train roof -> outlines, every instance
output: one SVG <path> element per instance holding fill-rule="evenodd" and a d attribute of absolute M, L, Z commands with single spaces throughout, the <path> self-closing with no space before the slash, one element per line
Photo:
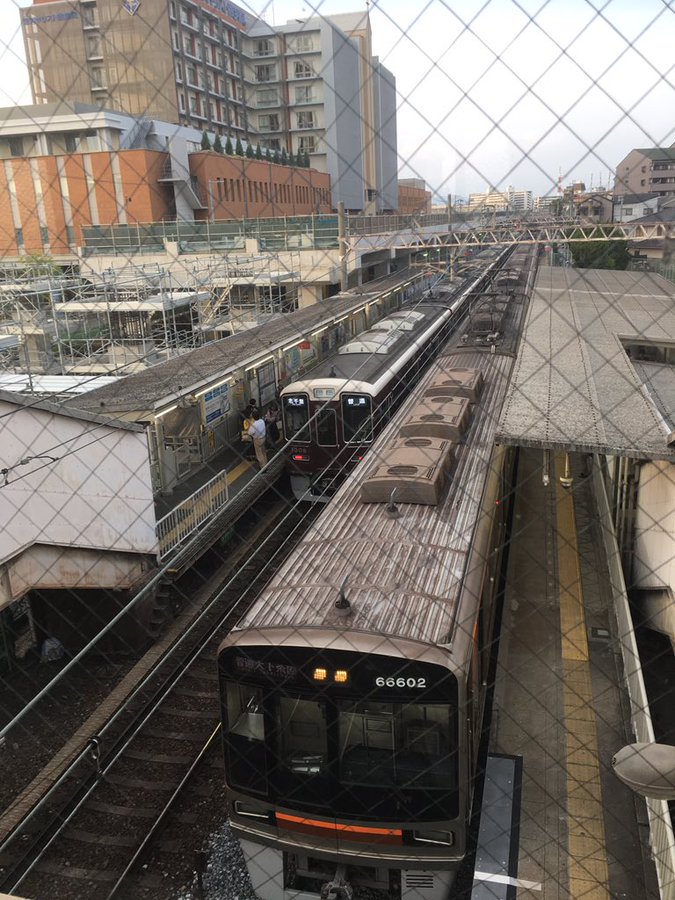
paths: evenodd
<path fill-rule="evenodd" d="M 318 382 L 344 390 L 348 381 L 360 387 L 350 386 L 350 390 L 363 390 L 369 385 L 375 384 L 381 376 L 391 368 L 393 360 L 403 355 L 432 323 L 449 312 L 443 305 L 419 304 L 413 310 L 422 317 L 412 320 L 413 328 L 388 331 L 382 329 L 382 323 L 397 315 L 387 316 L 377 322 L 377 327 L 362 333 L 311 369 L 304 378 L 294 382 L 282 390 L 281 395 L 310 389 Z M 411 319 L 399 319 L 401 323 L 410 324 Z"/>
<path fill-rule="evenodd" d="M 457 368 L 480 368 L 486 385 L 477 406 L 466 442 L 460 445 L 455 472 L 449 489 L 438 507 L 399 503 L 400 518 L 392 518 L 383 504 L 361 502 L 360 487 L 374 460 L 372 454 L 396 439 L 398 424 L 392 421 L 363 464 L 350 477 L 236 629 L 289 628 L 361 632 L 437 644 L 449 644 L 457 630 L 462 585 L 471 554 L 472 540 L 483 501 L 483 489 L 493 456 L 495 430 L 514 358 L 509 354 L 456 350 L 439 358 L 421 384 Z M 346 593 L 353 610 L 346 626 L 337 616 L 333 607 L 344 579 L 348 577 Z M 402 409 L 404 415 L 417 401 L 412 396 Z"/>

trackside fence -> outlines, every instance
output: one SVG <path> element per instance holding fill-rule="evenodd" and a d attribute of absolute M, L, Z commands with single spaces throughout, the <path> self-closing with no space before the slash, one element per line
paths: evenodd
<path fill-rule="evenodd" d="M 229 501 L 229 490 L 226 470 L 222 471 L 215 476 L 156 523 L 156 531 L 160 548 L 160 558 L 167 556 L 170 552 L 203 524 L 208 519 Z"/>
<path fill-rule="evenodd" d="M 594 488 L 608 566 L 624 669 L 624 677 L 629 697 L 633 732 L 637 742 L 655 742 L 654 732 L 628 600 L 620 557 L 605 480 L 600 466 L 596 463 L 593 467 Z M 667 801 L 648 798 L 646 802 L 650 826 L 650 842 L 657 873 L 661 900 L 675 900 L 675 841 L 672 822 Z"/>

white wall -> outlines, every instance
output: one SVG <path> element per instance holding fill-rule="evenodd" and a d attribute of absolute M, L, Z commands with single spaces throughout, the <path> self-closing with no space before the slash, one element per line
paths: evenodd
<path fill-rule="evenodd" d="M 669 585 L 675 589 L 675 466 L 665 461 L 656 461 L 643 464 L 640 468 L 640 474 L 635 529 L 635 555 L 634 559 L 636 586 L 642 588 Z"/>
<path fill-rule="evenodd" d="M 4 563 L 35 543 L 59 546 L 154 555 L 157 551 L 154 507 L 146 433 L 74 418 L 46 410 L 20 406 L 0 399 L 0 468 L 9 470 L 0 479 L 0 563 Z M 56 460 L 33 458 L 40 456 L 52 457 Z"/>

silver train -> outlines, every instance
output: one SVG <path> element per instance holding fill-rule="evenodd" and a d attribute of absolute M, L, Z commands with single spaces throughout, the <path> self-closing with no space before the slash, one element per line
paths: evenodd
<path fill-rule="evenodd" d="M 514 463 L 512 450 L 495 444 L 494 437 L 514 358 L 526 292 L 522 287 L 502 313 L 500 338 L 487 343 L 469 332 L 457 337 L 458 345 L 445 349 L 375 443 L 366 462 L 350 476 L 244 618 L 219 647 L 228 810 L 257 894 L 263 900 L 314 900 L 330 894 L 347 897 L 359 886 L 386 900 L 445 900 L 465 855 L 480 741 Z M 532 261 L 520 253 L 524 280 Z"/>

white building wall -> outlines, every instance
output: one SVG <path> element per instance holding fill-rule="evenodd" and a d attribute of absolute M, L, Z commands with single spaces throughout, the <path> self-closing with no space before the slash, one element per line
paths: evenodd
<path fill-rule="evenodd" d="M 147 440 L 145 433 L 77 418 L 42 409 L 0 400 L 0 462 L 5 482 L 0 491 L 0 519 L 4 524 L 0 539 L 0 563 L 6 563 L 34 544 L 138 554 L 156 554 L 158 549 L 155 528 L 155 517 Z"/>
<path fill-rule="evenodd" d="M 635 542 L 634 573 L 637 588 L 646 588 L 667 585 L 675 589 L 675 466 L 665 461 L 655 461 L 641 465 L 640 472 L 635 528 Z"/>

